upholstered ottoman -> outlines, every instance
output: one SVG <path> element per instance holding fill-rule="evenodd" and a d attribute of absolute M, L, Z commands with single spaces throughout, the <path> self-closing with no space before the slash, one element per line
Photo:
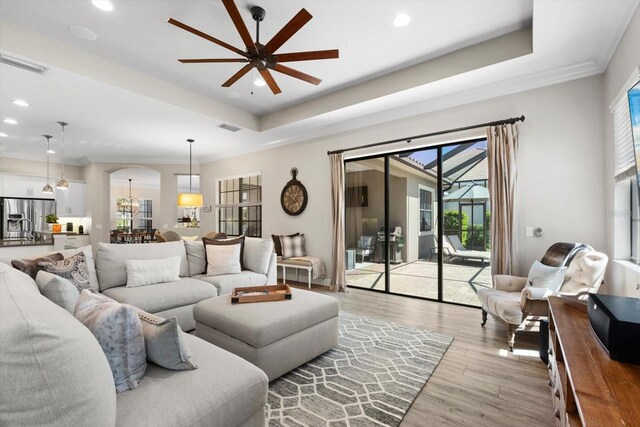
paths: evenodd
<path fill-rule="evenodd" d="M 252 363 L 263 370 L 271 381 L 334 347 L 338 344 L 338 326 L 339 302 L 335 298 L 317 293 L 292 288 L 292 300 L 255 303 L 231 304 L 230 295 L 224 295 L 201 301 L 194 306 L 194 317 L 196 321 L 196 336 L 239 356 Z"/>

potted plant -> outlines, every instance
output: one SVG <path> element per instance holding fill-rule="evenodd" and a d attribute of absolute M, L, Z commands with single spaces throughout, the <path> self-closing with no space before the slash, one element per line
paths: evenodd
<path fill-rule="evenodd" d="M 59 218 L 54 214 L 53 213 L 45 216 L 45 221 L 48 225 L 50 232 L 53 228 L 53 224 L 57 224 Z"/>

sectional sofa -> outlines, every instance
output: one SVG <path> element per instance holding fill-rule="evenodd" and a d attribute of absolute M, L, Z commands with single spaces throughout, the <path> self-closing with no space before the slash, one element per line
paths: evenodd
<path fill-rule="evenodd" d="M 27 275 L 0 262 L 0 400 L 0 425 L 48 425 L 137 426 L 142 425 L 165 426 L 264 426 L 264 408 L 267 397 L 268 378 L 262 370 L 241 358 L 190 334 L 186 338 L 197 370 L 173 371 L 149 363 L 145 375 L 136 389 L 116 394 L 114 382 L 107 359 L 94 335 L 69 313 L 40 294 L 37 284 Z M 245 268 L 240 274 L 205 277 L 206 262 L 202 242 L 173 242 L 158 244 L 124 245 L 98 244 L 94 265 L 90 247 L 81 248 L 87 256 L 91 287 L 120 302 L 130 304 L 165 318 L 175 316 L 184 331 L 194 329 L 193 305 L 202 300 L 231 291 L 232 287 L 276 283 L 276 258 L 271 240 L 247 238 L 243 257 Z M 180 280 L 135 288 L 126 288 L 125 259 L 154 259 L 181 256 Z M 66 257 L 79 250 L 63 251 Z"/>

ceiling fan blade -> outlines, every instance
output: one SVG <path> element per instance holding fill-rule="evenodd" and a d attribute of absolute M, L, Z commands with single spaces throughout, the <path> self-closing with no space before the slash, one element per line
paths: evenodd
<path fill-rule="evenodd" d="M 322 80 L 302 72 L 285 66 L 280 64 L 275 64 L 272 68 L 273 70 L 307 82 L 316 85 L 318 85 Z"/>
<path fill-rule="evenodd" d="M 229 87 L 246 74 L 253 68 L 256 66 L 256 62 L 252 62 L 248 64 L 247 64 L 224 83 L 223 82 L 222 87 Z"/>
<path fill-rule="evenodd" d="M 256 51 L 256 47 L 254 42 L 239 12 L 234 0 L 221 0 L 231 18 L 245 45 L 249 51 Z"/>
<path fill-rule="evenodd" d="M 307 10 L 303 8 L 265 45 L 266 51 L 272 54 L 288 40 L 310 20 L 312 19 L 312 15 Z"/>
<path fill-rule="evenodd" d="M 224 42 L 185 24 L 172 18 L 167 21 L 170 24 L 203 38 L 220 46 L 246 57 L 247 53 L 235 47 Z"/>
<path fill-rule="evenodd" d="M 266 68 L 262 68 L 264 69 L 259 69 L 260 74 L 274 94 L 277 94 L 281 93 L 281 90 L 277 84 L 269 70 Z"/>
<path fill-rule="evenodd" d="M 248 62 L 248 59 L 242 58 L 221 58 L 219 59 L 178 59 L 179 62 L 187 64 L 188 63 L 235 63 Z"/>
<path fill-rule="evenodd" d="M 298 52 L 277 54 L 275 55 L 277 62 L 287 62 L 302 61 L 313 60 L 332 59 L 339 58 L 339 49 L 334 49 L 332 50 L 309 51 L 303 52 Z"/>

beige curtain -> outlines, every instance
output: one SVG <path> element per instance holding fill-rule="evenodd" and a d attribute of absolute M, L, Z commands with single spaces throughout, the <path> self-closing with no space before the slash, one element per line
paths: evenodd
<path fill-rule="evenodd" d="M 515 273 L 513 264 L 516 256 L 515 201 L 515 187 L 517 176 L 516 160 L 518 145 L 518 129 L 515 124 L 499 125 L 487 128 L 488 152 L 488 181 L 491 209 L 490 229 L 491 241 L 491 275 L 502 274 L 511 274 Z"/>
<path fill-rule="evenodd" d="M 335 153 L 330 155 L 331 171 L 332 205 L 333 227 L 333 244 L 332 253 L 333 269 L 330 287 L 330 290 L 334 292 L 347 292 L 345 249 L 345 205 L 344 194 L 345 182 L 344 159 L 343 153 Z"/>

